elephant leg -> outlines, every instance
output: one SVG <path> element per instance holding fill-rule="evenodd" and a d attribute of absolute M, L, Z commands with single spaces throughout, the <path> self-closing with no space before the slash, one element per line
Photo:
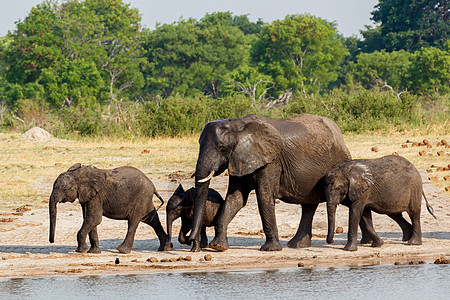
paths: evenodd
<path fill-rule="evenodd" d="M 372 214 L 370 209 L 366 207 L 363 211 L 362 217 L 360 222 L 359 223 L 362 233 L 362 237 L 360 243 L 361 244 L 365 244 L 372 243 L 371 246 L 374 247 L 381 247 L 384 243 L 380 237 L 378 235 L 374 229 L 372 219 Z"/>
<path fill-rule="evenodd" d="M 356 251 L 357 249 L 357 240 L 358 224 L 360 223 L 364 208 L 364 204 L 358 202 L 354 203 L 350 206 L 349 218 L 349 222 L 348 239 L 346 246 L 344 248 L 344 250 L 349 251 Z"/>
<path fill-rule="evenodd" d="M 267 167 L 258 174 L 257 180 L 258 182 L 258 187 L 256 188 L 256 192 L 258 207 L 263 227 L 264 233 L 266 237 L 266 242 L 261 246 L 260 251 L 282 251 L 282 246 L 279 241 L 278 230 L 276 220 L 275 207 L 275 203 L 274 194 L 271 182 L 272 179 L 268 176 Z"/>
<path fill-rule="evenodd" d="M 168 238 L 168 237 L 161 224 L 156 209 L 155 209 L 142 221 L 145 223 L 151 226 L 154 230 L 157 235 L 160 242 L 160 247 L 159 245 L 158 251 L 164 251 L 165 245 Z"/>
<path fill-rule="evenodd" d="M 200 247 L 203 248 L 207 248 L 208 246 L 208 240 L 206 232 L 206 226 L 203 226 L 201 231 L 200 242 Z"/>
<path fill-rule="evenodd" d="M 404 218 L 401 213 L 397 214 L 388 214 L 388 216 L 394 220 L 400 227 L 402 229 L 403 235 L 402 241 L 407 241 L 411 239 L 413 232 L 413 226 L 406 220 Z"/>
<path fill-rule="evenodd" d="M 226 198 L 224 203 L 223 209 L 220 210 L 215 228 L 215 235 L 214 239 L 210 242 L 209 246 L 213 249 L 220 251 L 224 251 L 228 249 L 227 231 L 228 225 L 237 213 L 244 207 L 246 203 L 251 189 L 249 179 L 247 178 L 241 178 L 230 176 L 229 184 Z"/>
<path fill-rule="evenodd" d="M 128 220 L 128 228 L 126 236 L 124 240 L 120 245 L 116 246 L 116 249 L 120 252 L 125 254 L 130 253 L 134 242 L 134 237 L 138 226 L 140 221 L 140 219 L 133 218 Z"/>
<path fill-rule="evenodd" d="M 312 229 L 312 223 L 315 212 L 319 204 L 301 204 L 302 209 L 302 213 L 300 223 L 297 231 L 295 235 L 288 243 L 288 247 L 293 248 L 304 248 L 311 247 Z"/>
<path fill-rule="evenodd" d="M 97 226 L 96 225 L 89 233 L 89 238 L 91 246 L 89 250 L 88 249 L 88 253 L 101 253 L 100 247 L 99 246 L 99 242 L 97 230 Z"/>
<path fill-rule="evenodd" d="M 78 246 L 77 247 L 76 252 L 82 252 L 80 253 L 86 252 L 90 249 L 86 242 L 86 238 L 89 233 L 91 238 L 91 232 L 94 230 L 92 234 L 92 240 L 98 244 L 98 235 L 96 229 L 97 226 L 101 223 L 102 213 L 101 205 L 92 201 L 86 203 L 82 203 L 82 208 L 84 220 L 82 225 L 80 229 L 77 234 L 77 242 Z"/>
<path fill-rule="evenodd" d="M 421 225 L 420 222 L 420 207 L 419 205 L 419 210 L 414 210 L 408 211 L 408 213 L 411 219 L 412 223 L 412 235 L 410 239 L 407 242 L 408 245 L 421 245 L 422 243 Z"/>
<path fill-rule="evenodd" d="M 192 221 L 187 218 L 183 216 L 181 217 L 182 223 L 181 221 L 181 226 L 178 238 L 179 243 L 189 245 L 193 244 L 192 243 L 187 237 L 188 234 L 191 229 L 191 225 Z"/>

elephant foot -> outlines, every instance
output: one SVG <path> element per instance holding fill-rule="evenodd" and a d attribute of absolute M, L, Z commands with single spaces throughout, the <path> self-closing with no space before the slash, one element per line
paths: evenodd
<path fill-rule="evenodd" d="M 384 245 L 384 241 L 380 239 L 381 240 L 375 241 L 373 241 L 371 245 L 371 247 L 382 247 L 380 246 Z"/>
<path fill-rule="evenodd" d="M 101 251 L 99 247 L 92 248 L 92 247 L 86 252 L 91 253 L 101 253 Z"/>
<path fill-rule="evenodd" d="M 365 236 L 363 236 L 360 241 L 359 243 L 362 244 L 368 244 L 372 243 L 373 246 L 374 240 L 372 238 Z"/>
<path fill-rule="evenodd" d="M 195 247 L 193 246 L 190 250 L 190 252 L 201 252 L 201 248 L 199 247 Z"/>
<path fill-rule="evenodd" d="M 408 241 L 412 238 L 413 232 L 412 230 L 407 230 L 409 231 L 404 231 L 403 234 L 402 241 Z"/>
<path fill-rule="evenodd" d="M 347 244 L 344 248 L 343 250 L 348 251 L 357 251 L 357 246 L 353 244 Z"/>
<path fill-rule="evenodd" d="M 227 239 L 222 240 L 224 241 L 219 241 L 215 238 L 210 242 L 209 247 L 211 248 L 218 251 L 225 251 L 229 249 L 229 248 L 228 244 Z"/>
<path fill-rule="evenodd" d="M 271 241 L 267 241 L 261 246 L 260 251 L 280 251 L 282 250 L 282 246 L 279 241 L 275 240 Z"/>
<path fill-rule="evenodd" d="M 83 245 L 79 245 L 75 251 L 80 253 L 84 253 L 88 251 L 89 250 L 89 246 L 88 248 L 87 244 Z"/>
<path fill-rule="evenodd" d="M 171 243 L 167 243 L 163 245 L 161 245 L 159 246 L 158 251 L 169 251 L 173 249 L 173 244 Z"/>
<path fill-rule="evenodd" d="M 419 237 L 413 237 L 409 240 L 408 240 L 407 244 L 410 245 L 422 245 L 422 239 Z"/>
<path fill-rule="evenodd" d="M 201 243 L 200 246 L 200 248 L 208 248 L 208 243 Z"/>
<path fill-rule="evenodd" d="M 288 243 L 288 247 L 291 248 L 306 248 L 311 247 L 311 240 L 308 236 L 304 236 L 303 239 L 300 240 L 295 238 L 295 237 L 291 239 Z"/>
<path fill-rule="evenodd" d="M 125 247 L 122 245 L 118 245 L 120 246 L 116 246 L 116 248 L 120 253 L 127 254 L 131 252 L 131 247 Z"/>

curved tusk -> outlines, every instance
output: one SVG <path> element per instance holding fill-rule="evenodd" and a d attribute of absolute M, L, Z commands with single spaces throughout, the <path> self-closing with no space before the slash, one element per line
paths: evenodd
<path fill-rule="evenodd" d="M 213 171 L 205 178 L 197 181 L 200 183 L 203 183 L 209 181 L 213 176 L 215 172 L 216 171 Z"/>

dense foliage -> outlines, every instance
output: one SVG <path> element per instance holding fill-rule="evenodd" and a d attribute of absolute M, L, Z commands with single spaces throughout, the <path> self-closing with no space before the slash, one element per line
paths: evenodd
<path fill-rule="evenodd" d="M 229 12 L 208 13 L 201 19 L 182 19 L 171 24 L 158 24 L 154 30 L 142 28 L 140 11 L 119 0 L 46 0 L 31 9 L 27 17 L 17 23 L 16 29 L 0 39 L 0 128 L 25 128 L 35 125 L 45 126 L 61 136 L 75 132 L 84 135 L 110 134 L 154 136 L 164 134 L 175 135 L 200 131 L 206 121 L 215 119 L 241 116 L 252 112 L 273 117 L 283 117 L 302 112 L 321 114 L 336 120 L 344 130 L 354 131 L 379 129 L 388 126 L 405 126 L 430 121 L 423 112 L 424 107 L 441 107 L 437 119 L 447 112 L 450 87 L 449 0 L 380 0 L 371 15 L 377 26 L 361 29 L 361 37 L 344 37 L 339 34 L 335 23 L 308 14 L 290 15 L 271 23 L 251 22 L 246 15 L 236 16 Z"/>

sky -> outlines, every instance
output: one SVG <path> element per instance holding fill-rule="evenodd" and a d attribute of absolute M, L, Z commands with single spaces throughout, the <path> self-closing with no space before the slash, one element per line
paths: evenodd
<path fill-rule="evenodd" d="M 364 29 L 364 25 L 374 25 L 370 19 L 371 13 L 378 2 L 377 0 L 256 0 L 229 0 L 225 1 L 201 0 L 123 0 L 124 3 L 128 3 L 133 7 L 138 8 L 142 16 L 142 23 L 146 28 L 154 29 L 157 23 L 172 23 L 177 21 L 181 18 L 186 19 L 190 18 L 201 19 L 205 14 L 220 11 L 229 11 L 236 15 L 247 15 L 251 21 L 255 22 L 260 18 L 265 22 L 270 23 L 275 20 L 284 19 L 286 15 L 308 13 L 337 24 L 338 31 L 346 37 L 359 34 L 359 30 Z M 42 0 L 1 0 L 0 23 L 0 36 L 6 35 L 8 31 L 13 31 L 16 27 L 15 22 L 24 19 L 33 7 L 44 1 Z"/>

